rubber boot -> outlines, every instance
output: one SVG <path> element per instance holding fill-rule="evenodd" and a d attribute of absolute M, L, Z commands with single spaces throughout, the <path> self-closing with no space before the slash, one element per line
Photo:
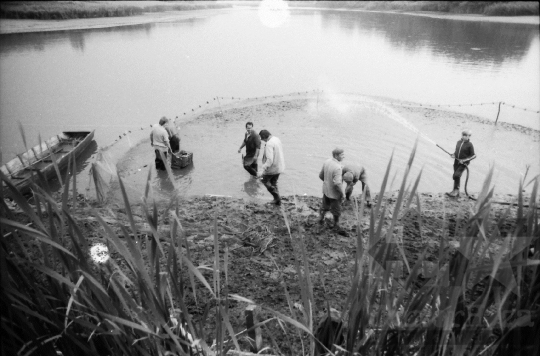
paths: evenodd
<path fill-rule="evenodd" d="M 279 206 L 281 205 L 281 199 L 279 195 L 280 194 L 272 193 L 271 193 L 274 198 L 275 199 L 270 202 L 270 203 Z"/>
<path fill-rule="evenodd" d="M 351 192 L 347 192 L 349 193 L 346 193 L 346 200 L 349 201 L 350 200 Z"/>
<path fill-rule="evenodd" d="M 339 221 L 339 217 L 334 215 L 333 214 L 334 219 L 334 223 L 333 228 L 337 230 L 340 230 Z"/>
<path fill-rule="evenodd" d="M 319 213 L 319 217 L 318 222 L 319 224 L 323 224 L 324 223 L 325 213 L 326 212 L 320 211 Z"/>

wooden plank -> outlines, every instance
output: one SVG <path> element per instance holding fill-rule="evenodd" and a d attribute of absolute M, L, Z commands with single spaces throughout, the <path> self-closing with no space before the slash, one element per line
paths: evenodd
<path fill-rule="evenodd" d="M 262 349 L 262 339 L 261 332 L 259 327 L 253 328 L 253 326 L 257 323 L 256 318 L 257 320 L 256 313 L 256 305 L 248 305 L 245 310 L 246 324 L 246 329 L 252 329 L 248 332 L 248 336 L 256 343 L 251 347 L 251 351 L 255 353 Z"/>
<path fill-rule="evenodd" d="M 17 154 L 17 156 L 21 162 L 23 166 L 24 167 L 26 167 L 27 166 L 21 156 L 23 155 L 21 154 Z"/>

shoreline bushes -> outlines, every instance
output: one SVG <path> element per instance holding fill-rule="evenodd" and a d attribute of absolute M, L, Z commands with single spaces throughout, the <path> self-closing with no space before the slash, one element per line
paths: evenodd
<path fill-rule="evenodd" d="M 4 2 L 0 4 L 0 18 L 11 19 L 59 20 L 89 18 L 114 17 L 121 17 L 141 15 L 150 12 L 179 11 L 225 8 L 231 7 L 231 5 L 204 2 L 206 3 L 184 3 L 156 5 L 145 5 L 141 1 L 141 6 L 118 4 L 112 4 L 96 2 Z"/>
<path fill-rule="evenodd" d="M 291 6 L 308 7 L 345 8 L 374 11 L 426 11 L 450 13 L 461 14 L 474 14 L 490 16 L 528 16 L 539 15 L 539 3 L 526 1 L 510 2 L 478 1 L 319 1 L 311 1 L 301 2 L 297 1 L 291 3 Z"/>

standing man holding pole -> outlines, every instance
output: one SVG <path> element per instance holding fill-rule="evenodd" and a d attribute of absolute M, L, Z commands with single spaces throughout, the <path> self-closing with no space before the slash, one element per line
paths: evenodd
<path fill-rule="evenodd" d="M 333 158 L 328 159 L 324 164 L 320 172 L 319 177 L 323 182 L 323 196 L 319 219 L 319 224 L 323 224 L 325 215 L 327 211 L 331 211 L 334 218 L 334 228 L 337 230 L 341 230 L 339 226 L 339 220 L 341 213 L 341 203 L 345 196 L 342 182 L 342 167 L 341 162 L 345 157 L 343 148 L 335 148 L 332 152 Z"/>
<path fill-rule="evenodd" d="M 262 141 L 266 142 L 262 160 L 263 164 L 261 174 L 262 178 L 262 182 L 270 193 L 275 199 L 270 202 L 278 206 L 281 205 L 281 199 L 277 185 L 277 183 L 279 176 L 285 169 L 285 163 L 281 141 L 276 137 L 271 135 L 270 131 L 262 129 L 259 134 Z"/>
<path fill-rule="evenodd" d="M 462 131 L 462 136 L 461 140 L 457 141 L 456 148 L 454 154 L 450 154 L 450 158 L 454 158 L 454 162 L 453 166 L 454 170 L 453 176 L 454 184 L 454 188 L 451 193 L 445 193 L 451 197 L 459 197 L 460 181 L 461 176 L 464 170 L 465 170 L 472 159 L 476 158 L 473 144 L 469 141 L 472 134 L 472 130 L 466 129 Z"/>
<path fill-rule="evenodd" d="M 246 171 L 253 177 L 257 177 L 258 167 L 257 161 L 258 159 L 261 144 L 261 140 L 259 136 L 255 132 L 253 129 L 253 122 L 247 122 L 245 126 L 246 130 L 244 140 L 238 151 L 239 154 L 244 146 L 246 147 L 246 154 L 243 158 L 243 166 Z"/>

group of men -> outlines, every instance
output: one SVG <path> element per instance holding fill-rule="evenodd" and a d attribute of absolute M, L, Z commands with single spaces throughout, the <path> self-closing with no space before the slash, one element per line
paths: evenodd
<path fill-rule="evenodd" d="M 318 177 L 323 181 L 323 196 L 319 216 L 319 224 L 324 223 L 325 214 L 329 211 L 333 214 L 334 222 L 333 228 L 340 230 L 339 222 L 342 202 L 346 200 L 349 201 L 355 185 L 359 180 L 362 184 L 362 191 L 365 191 L 366 206 L 371 208 L 371 196 L 365 168 L 359 165 L 341 163 L 345 157 L 344 149 L 337 148 L 332 151 L 333 157 L 325 161 Z M 247 152 L 242 158 L 244 169 L 253 177 L 260 180 L 274 198 L 271 203 L 277 205 L 281 205 L 281 198 L 277 184 L 280 175 L 286 169 L 281 140 L 264 129 L 257 134 L 253 128 L 253 122 L 246 122 L 246 132 L 238 153 L 245 147 Z M 170 155 L 180 151 L 180 139 L 175 123 L 163 116 L 157 124 L 153 125 L 150 139 L 156 155 L 155 161 L 157 169 L 165 170 L 165 164 L 170 164 Z M 476 156 L 470 138 L 473 133 L 469 130 L 462 130 L 462 139 L 457 142 L 455 152 L 449 155 L 454 159 L 454 171 L 453 175 L 454 185 L 452 192 L 446 194 L 451 197 L 459 197 L 460 179 L 462 174 L 469 164 Z M 258 159 L 261 148 L 261 140 L 266 143 L 263 152 L 261 172 L 258 169 Z M 345 189 L 343 182 L 347 183 Z M 166 158 L 166 163 L 161 159 Z"/>
<path fill-rule="evenodd" d="M 153 125 L 150 135 L 150 141 L 155 153 L 155 161 L 156 169 L 161 170 L 166 170 L 166 165 L 171 166 L 171 155 L 180 151 L 180 138 L 179 133 L 174 121 L 170 120 L 164 116 L 160 119 L 158 124 Z M 162 158 L 166 159 L 164 162 Z"/>
<path fill-rule="evenodd" d="M 281 198 L 277 184 L 279 176 L 285 169 L 285 162 L 283 152 L 282 144 L 279 138 L 272 135 L 269 131 L 264 129 L 260 131 L 258 135 L 253 131 L 253 122 L 246 122 L 246 131 L 243 142 L 239 148 L 238 153 L 240 153 L 243 147 L 246 147 L 246 153 L 243 157 L 243 165 L 245 170 L 254 178 L 261 178 L 263 184 L 274 198 L 271 203 L 281 206 Z M 263 154 L 261 172 L 258 171 L 258 166 L 257 162 L 262 140 L 266 143 Z"/>
<path fill-rule="evenodd" d="M 345 157 L 344 149 L 337 148 L 332 151 L 333 157 L 325 161 L 318 177 L 323 181 L 323 195 L 321 207 L 319 213 L 319 223 L 323 225 L 326 213 L 330 211 L 334 219 L 333 229 L 341 230 L 339 224 L 342 202 L 349 201 L 355 185 L 359 180 L 362 184 L 362 190 L 365 194 L 366 206 L 371 208 L 371 196 L 369 187 L 367 183 L 367 176 L 365 168 L 359 165 L 341 163 Z M 284 171 L 285 167 L 281 142 L 277 137 L 271 135 L 267 130 L 261 130 L 258 136 L 253 129 L 253 122 L 247 122 L 244 139 L 238 151 L 240 153 L 243 147 L 246 147 L 246 154 L 243 158 L 244 169 L 255 178 L 262 178 L 262 182 L 275 199 L 271 202 L 277 205 L 281 205 L 281 198 L 278 191 L 277 182 L 279 175 Z M 460 181 L 462 174 L 470 162 L 476 157 L 473 145 L 470 141 L 472 131 L 467 129 L 462 131 L 462 138 L 457 142 L 455 152 L 449 155 L 454 159 L 453 173 L 454 187 L 453 191 L 445 194 L 451 197 L 459 197 Z M 263 163 L 262 172 L 258 172 L 257 160 L 260 152 L 261 140 L 266 142 L 262 161 Z M 343 182 L 347 183 L 345 189 Z"/>
<path fill-rule="evenodd" d="M 282 144 L 278 137 L 272 136 L 268 130 L 261 130 L 258 135 L 254 131 L 252 122 L 246 122 L 246 134 L 237 152 L 241 153 L 242 148 L 246 147 L 246 153 L 243 157 L 243 167 L 253 178 L 262 178 L 262 182 L 274 198 L 272 204 L 281 205 L 281 199 L 277 185 L 278 178 L 285 168 Z M 344 157 L 343 149 L 336 149 L 333 153 L 333 158 L 328 160 L 324 165 L 319 176 L 323 182 L 323 205 L 321 211 L 323 216 L 326 211 L 330 210 L 334 216 L 337 228 L 341 209 L 341 203 L 343 199 L 349 200 L 354 186 L 358 181 L 362 182 L 362 189 L 366 188 L 366 198 L 367 206 L 371 205 L 370 191 L 367 185 L 367 177 L 365 169 L 358 165 L 350 164 L 342 166 L 341 162 Z M 261 140 L 266 142 L 262 159 L 263 165 L 259 173 L 257 161 L 261 146 Z M 343 190 L 343 182 L 348 183 Z"/>

